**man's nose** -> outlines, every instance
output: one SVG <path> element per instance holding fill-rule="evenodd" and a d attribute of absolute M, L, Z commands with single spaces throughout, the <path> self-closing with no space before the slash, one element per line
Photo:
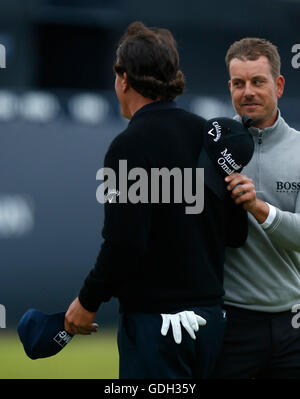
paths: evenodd
<path fill-rule="evenodd" d="M 250 82 L 246 82 L 244 90 L 244 96 L 247 97 L 253 97 L 255 93 L 254 92 L 253 86 L 252 86 Z"/>

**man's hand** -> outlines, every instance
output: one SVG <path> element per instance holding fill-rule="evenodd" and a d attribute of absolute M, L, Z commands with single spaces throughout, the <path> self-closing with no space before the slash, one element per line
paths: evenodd
<path fill-rule="evenodd" d="M 167 335 L 170 325 L 172 326 L 173 336 L 176 343 L 180 345 L 182 338 L 181 324 L 186 330 L 193 339 L 196 339 L 195 332 L 199 330 L 199 326 L 203 326 L 206 324 L 206 320 L 200 316 L 195 314 L 193 311 L 184 311 L 179 313 L 173 314 L 161 314 L 163 320 L 162 324 L 161 333 L 164 337 Z"/>
<path fill-rule="evenodd" d="M 71 304 L 68 309 L 65 316 L 65 330 L 69 333 L 74 334 L 72 335 L 79 334 L 88 335 L 92 333 L 92 332 L 96 332 L 98 328 L 98 324 L 94 323 L 93 322 L 96 316 L 96 312 L 90 312 L 85 309 L 79 301 L 77 297 Z"/>
<path fill-rule="evenodd" d="M 243 174 L 233 173 L 224 179 L 228 183 L 227 190 L 232 191 L 231 196 L 236 204 L 242 204 L 244 209 L 252 214 L 261 225 L 266 219 L 269 213 L 269 208 L 267 204 L 263 201 L 257 198 L 254 183 L 252 179 Z"/>

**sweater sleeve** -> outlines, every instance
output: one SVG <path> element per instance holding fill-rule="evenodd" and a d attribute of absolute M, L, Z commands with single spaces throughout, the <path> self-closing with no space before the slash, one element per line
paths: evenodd
<path fill-rule="evenodd" d="M 296 204 L 295 209 L 295 213 L 281 210 L 279 208 L 275 208 L 276 210 L 276 215 L 272 223 L 267 227 L 263 229 L 268 235 L 272 241 L 284 249 L 296 251 L 300 252 L 300 191 L 297 196 Z"/>
<path fill-rule="evenodd" d="M 135 274 L 138 269 L 141 260 L 147 248 L 151 217 L 151 208 L 150 204 L 141 202 L 133 203 L 128 201 L 124 203 L 120 201 L 120 196 L 126 193 L 120 193 L 119 177 L 122 172 L 119 168 L 119 161 L 127 161 L 127 168 L 128 172 L 132 169 L 138 167 L 146 170 L 146 164 L 145 160 L 139 157 L 139 152 L 132 146 L 121 144 L 112 145 L 105 157 L 104 167 L 112 169 L 115 173 L 116 177 L 115 187 L 106 186 L 119 194 L 111 202 L 107 201 L 104 205 L 104 226 L 102 231 L 103 241 L 101 248 L 94 267 L 87 276 L 78 296 L 80 302 L 84 308 L 90 311 L 97 311 L 101 303 L 109 301 L 113 297 L 118 297 L 119 291 L 122 284 L 126 284 L 126 280 Z M 127 195 L 137 182 L 127 180 Z"/>

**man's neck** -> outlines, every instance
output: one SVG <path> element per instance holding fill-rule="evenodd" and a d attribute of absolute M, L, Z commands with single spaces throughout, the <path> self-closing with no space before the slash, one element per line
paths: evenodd
<path fill-rule="evenodd" d="M 158 101 L 159 100 L 154 100 L 140 96 L 140 97 L 137 98 L 129 104 L 128 108 L 130 115 L 130 120 L 133 116 L 139 109 L 148 104 Z"/>
<path fill-rule="evenodd" d="M 266 121 L 259 122 L 259 120 L 257 124 L 254 122 L 253 126 L 261 130 L 266 129 L 264 128 L 270 127 L 274 125 L 278 117 L 278 108 L 276 108 L 276 110 L 271 118 Z"/>

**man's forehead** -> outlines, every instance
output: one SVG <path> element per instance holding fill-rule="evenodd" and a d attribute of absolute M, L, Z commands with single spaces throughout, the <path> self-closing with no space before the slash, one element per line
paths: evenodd
<path fill-rule="evenodd" d="M 271 74 L 270 65 L 268 60 L 264 55 L 255 60 L 246 60 L 248 59 L 242 60 L 237 58 L 233 58 L 230 62 L 229 66 L 229 70 L 231 79 L 237 78 L 259 76 L 266 76 Z"/>

